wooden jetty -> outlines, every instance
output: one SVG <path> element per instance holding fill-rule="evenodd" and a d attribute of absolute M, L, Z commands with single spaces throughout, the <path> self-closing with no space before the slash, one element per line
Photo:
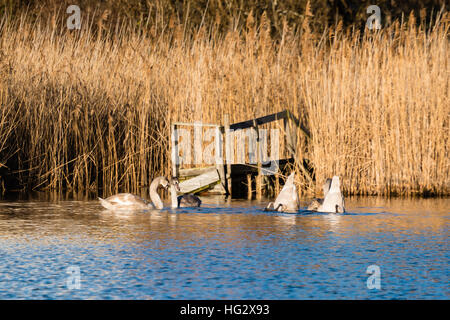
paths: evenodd
<path fill-rule="evenodd" d="M 224 125 L 213 124 L 176 122 L 171 124 L 171 145 L 172 175 L 180 180 L 180 193 L 195 193 L 204 192 L 217 193 L 242 197 L 244 188 L 248 198 L 252 198 L 254 190 L 257 199 L 261 198 L 262 194 L 263 176 L 275 176 L 275 188 L 279 190 L 278 172 L 283 171 L 286 166 L 293 163 L 299 156 L 297 149 L 297 128 L 306 136 L 310 135 L 308 131 L 288 109 L 280 112 L 253 119 L 232 124 L 229 123 L 229 116 L 225 114 Z M 282 127 L 284 136 L 284 149 L 282 153 L 288 155 L 282 159 L 264 159 L 265 155 L 261 154 L 262 150 L 268 146 L 262 144 L 267 142 L 262 135 L 265 131 L 261 130 L 261 126 L 279 120 L 283 121 Z M 205 161 L 202 157 L 203 150 L 202 137 L 204 128 L 208 129 L 209 136 L 215 141 L 210 143 L 209 148 L 214 150 L 214 156 Z M 234 154 L 236 148 L 245 149 L 245 137 L 255 137 L 249 143 L 243 158 L 236 160 Z M 236 135 L 242 134 L 246 130 L 243 145 L 234 145 Z M 276 147 L 279 141 L 271 140 L 271 154 Z M 194 142 L 190 139 L 193 131 Z M 185 152 L 180 157 L 180 151 Z M 209 165 L 205 164 L 209 160 Z"/>

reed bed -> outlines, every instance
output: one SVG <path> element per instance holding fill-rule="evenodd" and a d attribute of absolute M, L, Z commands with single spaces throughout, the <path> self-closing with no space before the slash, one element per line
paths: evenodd
<path fill-rule="evenodd" d="M 4 17 L 0 25 L 0 176 L 6 188 L 70 190 L 78 192 L 92 190 L 105 195 L 120 191 L 139 193 L 154 176 L 171 173 L 170 152 L 170 123 L 174 121 L 222 123 L 226 114 L 235 122 L 287 109 L 294 113 L 312 133 L 309 140 L 299 131 L 298 185 L 301 193 L 318 191 L 326 177 L 340 174 L 346 194 L 418 194 L 449 195 L 449 138 L 448 15 L 442 13 L 429 29 L 415 23 L 413 15 L 403 23 L 396 22 L 379 30 L 364 33 L 337 25 L 318 34 L 309 30 L 307 18 L 296 30 L 284 25 L 280 39 L 271 39 L 269 20 L 263 16 L 257 25 L 249 16 L 245 26 L 219 33 L 214 27 L 202 27 L 188 35 L 183 25 L 171 19 L 157 32 L 149 26 L 138 28 L 123 22 L 109 28 L 102 28 L 102 19 L 107 19 L 106 12 L 100 21 L 84 20 L 82 30 L 69 30 L 58 24 L 44 21 L 30 22 L 25 14 L 13 20 Z M 306 175 L 299 164 L 308 159 L 312 176 Z"/>

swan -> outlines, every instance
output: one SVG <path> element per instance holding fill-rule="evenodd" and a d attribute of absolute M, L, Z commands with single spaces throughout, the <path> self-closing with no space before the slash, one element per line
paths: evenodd
<path fill-rule="evenodd" d="M 188 207 L 200 207 L 201 203 L 201 199 L 193 194 L 186 194 L 178 196 L 177 197 L 177 192 L 179 192 L 180 191 L 178 178 L 172 177 L 169 182 L 170 186 L 171 200 L 171 207 L 173 208 Z"/>
<path fill-rule="evenodd" d="M 109 197 L 105 199 L 97 198 L 101 201 L 102 206 L 109 210 L 131 210 L 154 209 L 163 209 L 163 203 L 157 192 L 159 185 L 167 189 L 169 185 L 169 181 L 165 177 L 161 176 L 154 179 L 151 184 L 149 189 L 149 193 L 152 203 L 138 196 L 128 193 L 120 193 Z"/>
<path fill-rule="evenodd" d="M 317 210 L 323 203 L 323 199 L 318 198 L 314 198 L 307 208 L 307 210 L 313 211 L 317 211 Z M 327 179 L 323 186 L 322 186 L 324 197 L 325 198 L 329 190 L 331 185 L 332 179 L 328 178 Z"/>
<path fill-rule="evenodd" d="M 340 188 L 340 180 L 338 176 L 333 176 L 329 189 L 325 195 L 322 203 L 318 207 L 316 211 L 320 212 L 341 213 L 345 213 L 345 207 L 344 198 L 342 195 Z"/>
<path fill-rule="evenodd" d="M 273 210 L 282 212 L 287 211 L 297 211 L 299 207 L 299 202 L 297 190 L 294 182 L 295 176 L 294 172 L 289 175 L 289 176 L 286 182 L 281 191 L 274 202 L 270 202 L 267 206 L 265 210 Z"/>

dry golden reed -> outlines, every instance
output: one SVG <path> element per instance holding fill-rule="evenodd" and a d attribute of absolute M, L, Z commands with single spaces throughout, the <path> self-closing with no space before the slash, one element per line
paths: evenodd
<path fill-rule="evenodd" d="M 98 22 L 83 21 L 82 30 L 71 30 L 46 22 L 29 23 L 26 16 L 14 21 L 3 19 L 0 26 L 0 161 L 4 177 L 13 177 L 25 188 L 43 188 L 81 191 L 102 189 L 105 195 L 119 191 L 139 192 L 153 176 L 170 173 L 170 125 L 171 121 L 222 123 L 226 114 L 235 122 L 288 109 L 298 116 L 311 133 L 309 141 L 300 132 L 298 165 L 307 158 L 316 179 L 312 179 L 298 166 L 298 183 L 302 192 L 318 190 L 325 178 L 335 174 L 341 176 L 344 191 L 349 194 L 449 194 L 449 131 L 448 22 L 437 21 L 427 32 L 423 26 L 397 22 L 378 31 L 364 33 L 339 27 L 314 35 L 307 26 L 307 16 L 303 28 L 294 32 L 285 25 L 280 41 L 271 39 L 266 17 L 256 26 L 251 16 L 242 29 L 231 29 L 221 36 L 213 27 L 200 29 L 194 36 L 187 36 L 182 25 L 172 20 L 159 34 L 152 27 L 137 29 L 123 23 L 104 31 L 103 23 L 108 17 L 106 12 Z M 99 36 L 91 31 L 89 24 L 99 24 Z"/>

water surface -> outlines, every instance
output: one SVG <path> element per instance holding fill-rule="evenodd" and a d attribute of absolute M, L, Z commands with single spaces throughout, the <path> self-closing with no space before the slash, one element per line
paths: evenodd
<path fill-rule="evenodd" d="M 114 214 L 103 209 L 97 201 L 53 200 L 0 200 L 0 299 L 446 299 L 450 298 L 448 234 L 450 200 L 446 198 L 434 199 L 392 199 L 364 197 L 346 199 L 347 213 L 341 215 L 312 213 L 303 209 L 296 214 L 267 213 L 261 210 L 266 202 L 230 200 L 202 197 L 205 208 L 141 212 L 132 214 Z M 380 289 L 368 289 L 366 268 L 374 264 L 380 268 Z M 80 282 L 76 282 L 78 269 Z"/>

